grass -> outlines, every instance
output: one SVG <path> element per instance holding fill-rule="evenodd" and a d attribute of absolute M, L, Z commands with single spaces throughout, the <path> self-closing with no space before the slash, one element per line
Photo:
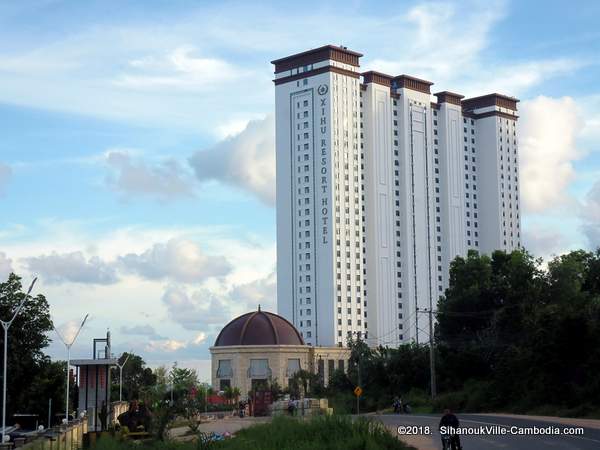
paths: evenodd
<path fill-rule="evenodd" d="M 142 445 L 145 450 L 305 450 L 399 450 L 411 449 L 388 432 L 386 428 L 378 422 L 374 422 L 364 419 L 352 420 L 349 416 L 320 416 L 305 420 L 286 417 L 274 417 L 271 423 L 256 425 L 239 431 L 234 438 L 204 446 L 197 442 L 162 442 L 156 441 Z M 139 450 L 141 446 L 125 441 L 120 441 L 110 438 L 99 439 L 95 450 Z"/>

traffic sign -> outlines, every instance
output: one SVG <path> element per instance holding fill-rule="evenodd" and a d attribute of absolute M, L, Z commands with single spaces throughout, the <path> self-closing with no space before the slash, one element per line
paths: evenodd
<path fill-rule="evenodd" d="M 354 394 L 356 397 L 360 397 L 362 395 L 363 391 L 361 387 L 359 386 L 358 386 L 353 390 Z"/>

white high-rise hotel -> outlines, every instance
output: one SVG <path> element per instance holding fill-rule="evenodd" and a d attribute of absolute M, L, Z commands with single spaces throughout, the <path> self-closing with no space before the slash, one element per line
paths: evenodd
<path fill-rule="evenodd" d="M 349 334 L 360 334 L 371 345 L 396 345 L 416 339 L 425 340 L 426 317 L 420 317 L 415 308 L 433 308 L 448 285 L 449 264 L 456 255 L 466 255 L 470 248 L 487 254 L 497 249 L 512 250 L 520 247 L 519 178 L 516 127 L 518 100 L 497 93 L 469 99 L 447 91 L 436 93 L 437 102 L 432 102 L 429 82 L 406 75 L 394 76 L 358 70 L 360 54 L 343 47 L 325 46 L 274 61 L 276 98 L 277 213 L 277 283 L 278 311 L 300 330 L 306 342 L 313 345 L 344 345 Z"/>

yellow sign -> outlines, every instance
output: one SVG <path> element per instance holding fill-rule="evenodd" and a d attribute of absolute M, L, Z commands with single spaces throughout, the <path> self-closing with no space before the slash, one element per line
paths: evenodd
<path fill-rule="evenodd" d="M 355 396 L 360 397 L 362 395 L 363 391 L 361 387 L 357 386 L 353 391 Z"/>

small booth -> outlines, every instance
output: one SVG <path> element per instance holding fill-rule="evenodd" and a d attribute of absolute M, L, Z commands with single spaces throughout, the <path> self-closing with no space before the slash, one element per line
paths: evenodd
<path fill-rule="evenodd" d="M 110 375 L 110 368 L 116 366 L 117 359 L 112 357 L 110 338 L 110 332 L 107 332 L 106 338 L 97 338 L 93 340 L 93 359 L 83 359 L 71 360 L 71 364 L 77 367 L 77 375 L 79 394 L 79 398 L 77 411 L 79 417 L 83 413 L 87 416 L 88 424 L 88 430 L 93 431 L 101 431 L 106 429 L 109 424 L 111 403 L 110 400 L 111 382 Z M 104 343 L 103 347 L 97 344 Z"/>

